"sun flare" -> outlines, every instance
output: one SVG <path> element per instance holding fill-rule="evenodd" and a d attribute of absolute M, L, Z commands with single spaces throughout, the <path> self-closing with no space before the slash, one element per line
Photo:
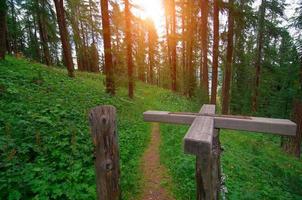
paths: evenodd
<path fill-rule="evenodd" d="M 148 18 L 152 19 L 155 25 L 158 32 L 160 32 L 163 26 L 164 22 L 164 9 L 163 5 L 162 0 L 135 0 L 134 2 L 139 6 L 140 6 L 142 10 L 140 12 L 139 10 L 139 15 L 143 18 Z"/>

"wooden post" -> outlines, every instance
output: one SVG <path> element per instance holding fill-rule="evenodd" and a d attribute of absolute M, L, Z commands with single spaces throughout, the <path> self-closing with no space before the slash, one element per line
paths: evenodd
<path fill-rule="evenodd" d="M 219 136 L 220 129 L 214 129 L 213 141 L 212 150 L 212 184 L 214 193 L 213 195 L 214 199 L 219 199 L 219 195 L 221 186 L 221 165 L 220 160 L 221 148 Z"/>
<path fill-rule="evenodd" d="M 184 138 L 184 148 L 185 152 L 196 155 L 196 185 L 197 189 L 196 200 L 214 200 L 218 199 L 219 195 L 220 183 L 220 164 L 219 157 L 220 151 L 219 134 L 219 130 L 214 128 L 214 116 L 209 116 L 206 114 L 215 114 L 215 105 L 204 105 L 201 109 L 199 113 L 204 115 L 197 116 L 194 120 L 188 132 Z"/>
<path fill-rule="evenodd" d="M 297 100 L 295 101 L 294 101 L 293 120 L 293 121 L 297 123 L 297 131 L 295 136 L 287 137 L 283 137 L 281 140 L 281 144 L 282 148 L 284 151 L 297 157 L 300 158 L 301 147 L 302 139 L 302 101 Z"/>
<path fill-rule="evenodd" d="M 119 152 L 118 139 L 116 124 L 116 111 L 115 107 L 111 106 L 100 106 L 91 110 L 89 116 L 89 120 L 91 128 L 91 133 L 95 149 L 96 158 L 95 163 L 96 176 L 97 196 L 97 200 L 118 200 L 121 196 L 119 180 L 120 180 Z"/>
<path fill-rule="evenodd" d="M 196 176 L 197 196 L 197 200 L 214 200 L 219 199 L 221 186 L 221 175 L 220 156 L 221 150 L 219 138 L 219 129 L 221 128 L 267 133 L 276 134 L 286 136 L 295 136 L 299 149 L 300 149 L 302 130 L 302 103 L 297 104 L 295 118 L 298 124 L 298 130 L 297 128 L 297 124 L 287 119 L 276 119 L 256 117 L 237 116 L 229 115 L 215 115 L 215 105 L 203 105 L 199 113 L 191 113 L 185 112 L 179 113 L 164 111 L 148 111 L 144 112 L 144 120 L 150 122 L 156 122 L 191 125 L 187 133 L 184 138 L 184 149 L 185 153 L 196 155 Z"/>

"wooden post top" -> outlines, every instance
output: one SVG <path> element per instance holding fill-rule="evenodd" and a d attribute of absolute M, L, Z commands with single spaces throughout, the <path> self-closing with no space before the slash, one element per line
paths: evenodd
<path fill-rule="evenodd" d="M 207 154 L 211 155 L 213 137 L 214 131 L 214 118 L 210 116 L 197 116 L 194 120 L 187 133 L 184 138 L 184 149 L 185 153 L 188 153 L 198 155 Z M 215 105 L 203 105 L 199 113 L 202 114 L 215 114 Z"/>

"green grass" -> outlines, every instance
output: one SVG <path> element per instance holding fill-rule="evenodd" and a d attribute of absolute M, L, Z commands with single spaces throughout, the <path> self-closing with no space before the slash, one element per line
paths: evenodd
<path fill-rule="evenodd" d="M 194 105 L 185 99 L 166 90 L 140 83 L 136 83 L 135 100 L 127 99 L 127 89 L 122 87 L 117 92 L 118 96 L 112 97 L 104 93 L 103 76 L 96 74 L 76 73 L 76 78 L 72 79 L 67 77 L 66 70 L 45 66 L 22 59 L 18 60 L 8 56 L 6 61 L 0 62 L 0 199 L 95 199 L 95 179 L 93 159 L 93 146 L 89 131 L 87 116 L 90 109 L 100 104 L 110 104 L 116 106 L 118 114 L 118 127 L 121 161 L 121 183 L 123 199 L 135 199 L 141 190 L 141 174 L 139 166 L 141 156 L 149 140 L 149 124 L 142 121 L 142 114 L 145 110 L 154 109 L 177 111 L 191 110 Z"/>
<path fill-rule="evenodd" d="M 7 57 L 6 61 L 0 62 L 0 199 L 95 199 L 95 178 L 93 160 L 93 146 L 89 131 L 87 116 L 90 109 L 100 104 L 110 104 L 116 106 L 118 113 L 118 124 L 122 175 L 121 182 L 123 199 L 135 199 L 141 190 L 142 177 L 139 166 L 141 156 L 149 140 L 150 125 L 142 121 L 142 112 L 149 109 L 180 111 L 196 111 L 196 104 L 163 89 L 137 82 L 136 87 L 135 100 L 127 99 L 127 88 L 122 87 L 117 91 L 118 95 L 113 98 L 104 92 L 103 79 L 101 75 L 85 73 L 76 73 L 76 79 L 68 78 L 65 70 L 57 68 L 49 68 L 39 64 Z M 227 199 L 302 199 L 302 161 L 285 154 L 279 149 L 280 138 L 276 136 L 221 130 L 221 137 L 222 145 L 225 150 L 222 157 L 223 170 L 226 175 Z M 160 149 L 162 163 L 167 167 L 173 182 L 172 191 L 178 199 L 188 200 L 195 199 L 195 157 L 183 154 L 182 139 L 189 127 L 184 126 L 170 125 L 161 125 L 162 143 Z"/>
<path fill-rule="evenodd" d="M 226 195 L 227 199 L 282 199 L 286 200 L 291 199 L 302 199 L 302 159 L 297 159 L 282 152 L 280 148 L 280 137 L 255 133 L 221 130 L 221 142 L 224 149 L 222 156 L 222 163 L 223 171 L 226 176 L 226 184 L 228 192 Z M 184 155 L 182 148 L 182 140 L 184 135 L 188 129 L 187 127 L 180 127 L 176 129 L 173 125 L 161 125 L 162 138 L 161 153 L 161 160 L 167 167 L 174 180 L 174 187 L 173 191 L 177 199 L 190 200 L 195 198 L 195 158 L 188 155 Z"/>

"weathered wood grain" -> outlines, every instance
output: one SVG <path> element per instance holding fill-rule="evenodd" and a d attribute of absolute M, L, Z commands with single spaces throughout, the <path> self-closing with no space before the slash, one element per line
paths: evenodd
<path fill-rule="evenodd" d="M 168 111 L 147 111 L 143 113 L 143 115 L 144 121 L 149 122 L 156 122 L 167 123 L 176 124 L 191 125 L 194 120 L 196 117 L 196 115 L 178 114 L 172 114 Z"/>
<path fill-rule="evenodd" d="M 257 132 L 268 133 L 289 136 L 296 136 L 297 125 L 292 121 L 285 119 L 276 119 L 244 116 L 224 115 L 215 115 L 215 105 L 204 105 L 199 113 L 173 113 L 166 111 L 148 111 L 144 113 L 144 120 L 150 122 L 162 122 L 167 123 L 191 125 L 187 133 L 184 138 L 184 152 L 196 155 L 196 176 L 197 196 L 197 200 L 214 200 L 219 199 L 219 195 L 221 182 L 221 177 L 220 158 L 221 150 L 219 138 L 219 132 L 220 128 Z"/>
<path fill-rule="evenodd" d="M 214 176 L 213 169 L 212 145 L 214 132 L 214 118 L 207 116 L 197 116 L 193 122 L 190 128 L 184 138 L 184 152 L 189 153 L 196 155 L 196 179 L 197 193 L 196 200 L 210 200 L 215 199 L 215 195 L 214 186 L 213 180 Z M 215 114 L 215 105 L 205 105 L 201 108 L 200 113 L 205 114 Z"/>
<path fill-rule="evenodd" d="M 89 116 L 89 120 L 91 128 L 91 134 L 95 148 L 96 159 L 95 162 L 96 175 L 97 193 L 97 199 L 102 200 L 116 200 L 120 199 L 120 177 L 119 154 L 118 137 L 117 133 L 116 122 L 116 109 L 112 106 L 100 106 L 91 110 Z"/>
<path fill-rule="evenodd" d="M 275 119 L 256 117 L 251 117 L 251 119 L 241 119 L 222 117 L 215 117 L 215 128 L 221 128 L 237 130 L 242 130 L 247 131 L 258 132 L 274 134 L 280 135 L 295 136 L 297 127 L 295 123 L 289 120 L 285 119 Z"/>
<path fill-rule="evenodd" d="M 256 117 L 244 117 L 239 116 L 237 119 L 236 116 L 230 115 L 231 116 L 225 115 L 222 116 L 218 115 L 213 115 L 214 119 L 214 124 L 215 128 L 222 129 L 224 128 L 227 129 L 239 130 L 256 132 L 267 133 L 288 136 L 295 136 L 296 134 L 297 125 L 293 122 L 287 119 L 276 119 Z M 191 125 L 197 116 L 201 115 L 197 113 L 183 113 L 185 114 L 177 113 L 172 113 L 168 111 L 145 111 L 144 114 L 144 120 L 150 122 L 157 122 L 178 124 Z M 204 115 L 209 117 L 209 115 Z"/>
<path fill-rule="evenodd" d="M 219 134 L 220 130 L 218 129 L 214 129 L 213 141 L 212 148 L 212 175 L 212 179 L 213 195 L 213 199 L 219 199 L 220 190 L 221 186 L 221 168 L 220 157 L 221 153 L 220 136 L 219 138 L 220 132 Z"/>

